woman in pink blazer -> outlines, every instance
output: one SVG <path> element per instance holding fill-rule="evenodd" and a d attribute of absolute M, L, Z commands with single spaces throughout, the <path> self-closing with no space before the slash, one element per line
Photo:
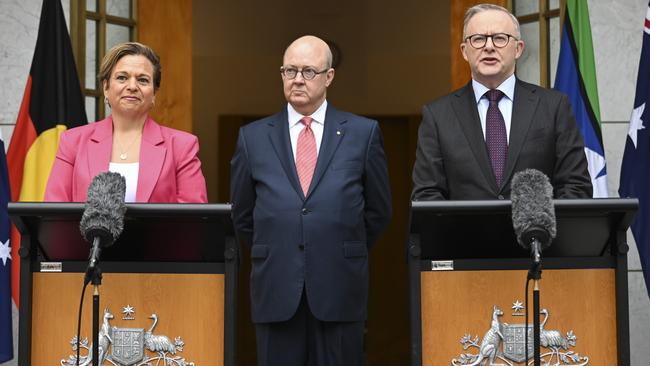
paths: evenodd
<path fill-rule="evenodd" d="M 63 202 L 84 202 L 90 182 L 99 173 L 107 170 L 118 172 L 125 177 L 127 184 L 126 202 L 207 202 L 206 186 L 198 154 L 198 139 L 194 135 L 162 126 L 149 117 L 149 112 L 155 103 L 155 94 L 159 87 L 161 77 L 159 57 L 150 47 L 134 42 L 117 45 L 106 54 L 100 68 L 99 79 L 102 84 L 106 103 L 111 107 L 112 115 L 103 120 L 66 131 L 61 136 L 55 161 L 46 187 L 45 200 Z"/>

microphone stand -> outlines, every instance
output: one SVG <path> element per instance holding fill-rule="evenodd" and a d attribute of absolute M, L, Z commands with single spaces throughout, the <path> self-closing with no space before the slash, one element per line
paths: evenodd
<path fill-rule="evenodd" d="M 533 299 L 533 336 L 534 358 L 534 366 L 541 366 L 540 337 L 540 291 L 539 282 L 541 279 L 542 268 L 541 261 L 541 244 L 538 239 L 533 237 L 531 247 L 532 262 L 528 274 L 528 279 L 533 280 L 534 282 Z M 526 337 L 528 337 L 528 332 L 526 332 Z"/>
<path fill-rule="evenodd" d="M 101 250 L 101 239 L 99 236 L 95 236 L 93 240 L 93 246 L 89 263 L 85 276 L 85 283 L 92 283 L 94 288 L 93 297 L 92 329 L 92 366 L 99 366 L 99 325 L 100 300 L 99 287 L 101 285 L 102 277 L 102 271 L 98 265 L 99 257 Z"/>

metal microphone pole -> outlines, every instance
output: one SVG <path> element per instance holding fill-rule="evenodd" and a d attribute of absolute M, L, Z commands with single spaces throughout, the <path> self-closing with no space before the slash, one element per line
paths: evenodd
<path fill-rule="evenodd" d="M 94 287 L 93 300 L 92 329 L 92 366 L 99 366 L 99 359 L 98 355 L 99 351 L 99 323 L 100 303 L 99 286 L 101 285 L 102 273 L 98 265 L 100 250 L 100 237 L 96 236 L 93 240 L 93 250 L 90 261 L 86 274 L 86 280 L 90 280 Z"/>
<path fill-rule="evenodd" d="M 534 280 L 533 302 L 534 316 L 533 315 L 534 335 L 534 344 L 533 342 L 534 350 L 534 366 L 541 366 L 540 337 L 540 303 L 539 280 Z"/>
<path fill-rule="evenodd" d="M 100 301 L 99 294 L 99 285 L 94 284 L 93 305 L 93 322 L 92 326 L 93 330 L 93 337 L 92 360 L 92 365 L 99 366 L 99 359 L 98 355 L 99 349 L 99 305 Z"/>
<path fill-rule="evenodd" d="M 532 263 L 528 275 L 528 277 L 534 281 L 533 301 L 533 326 L 534 366 L 541 366 L 540 337 L 540 291 L 539 283 L 541 279 L 541 245 L 537 239 L 533 237 L 533 241 L 531 247 Z"/>

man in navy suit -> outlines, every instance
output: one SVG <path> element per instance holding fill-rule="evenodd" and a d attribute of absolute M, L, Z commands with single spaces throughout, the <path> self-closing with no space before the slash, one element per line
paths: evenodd
<path fill-rule="evenodd" d="M 510 183 L 514 173 L 527 168 L 539 169 L 550 178 L 556 198 L 591 198 L 592 188 L 582 138 L 566 95 L 521 81 L 515 77 L 515 66 L 524 49 L 517 18 L 502 7 L 491 4 L 480 4 L 469 9 L 465 15 L 464 34 L 460 49 L 471 70 L 472 79 L 466 86 L 424 106 L 413 173 L 413 200 L 460 200 L 505 199 L 510 197 Z"/>
<path fill-rule="evenodd" d="M 254 122 L 240 129 L 237 146 L 232 162 L 231 196 L 234 223 L 240 241 L 250 246 L 252 263 L 251 280 L 252 319 L 256 327 L 258 364 L 275 366 L 334 365 L 351 366 L 364 364 L 363 345 L 364 322 L 367 315 L 368 281 L 368 252 L 391 219 L 391 195 L 382 138 L 377 122 L 336 109 L 327 103 L 326 92 L 334 77 L 331 51 L 325 42 L 313 36 L 304 36 L 294 41 L 285 51 L 281 72 L 287 106 L 280 113 Z"/>

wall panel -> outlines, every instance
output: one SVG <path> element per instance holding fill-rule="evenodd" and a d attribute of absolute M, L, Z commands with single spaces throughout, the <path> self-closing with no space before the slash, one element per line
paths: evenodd
<path fill-rule="evenodd" d="M 152 117 L 158 122 L 167 126 L 190 132 L 193 130 L 192 119 L 192 0 L 174 1 L 138 0 L 138 37 L 139 41 L 152 47 L 160 55 L 162 67 L 162 78 L 161 87 L 156 96 L 156 103 L 152 111 Z"/>

